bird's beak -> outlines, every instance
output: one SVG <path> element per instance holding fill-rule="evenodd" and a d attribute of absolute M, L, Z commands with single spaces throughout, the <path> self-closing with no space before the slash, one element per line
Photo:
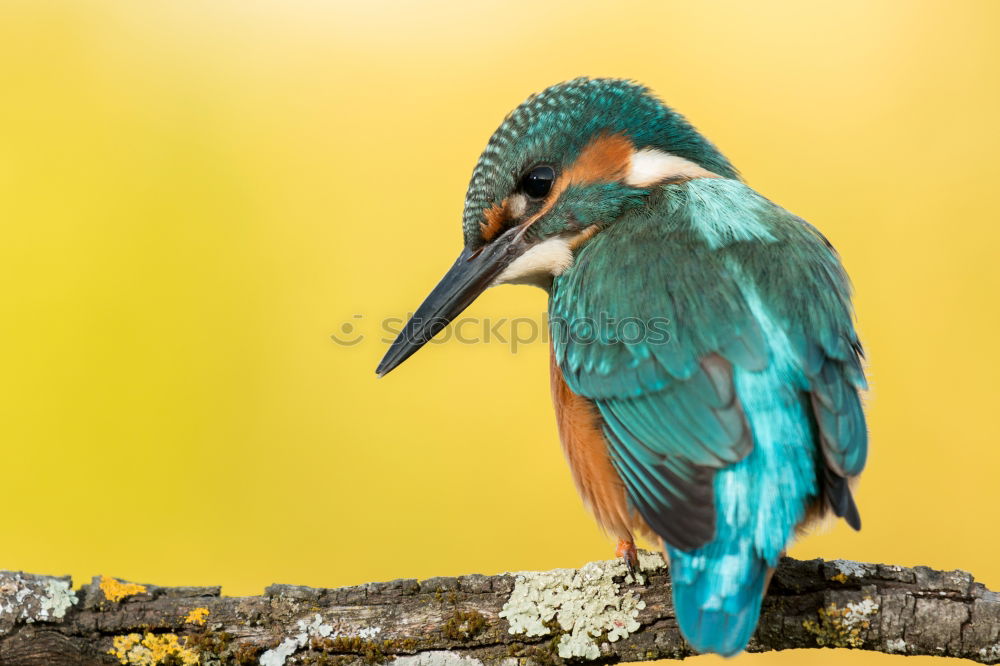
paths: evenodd
<path fill-rule="evenodd" d="M 513 227 L 478 251 L 463 250 L 453 265 L 419 307 L 390 347 L 375 371 L 382 377 L 399 365 L 418 350 L 459 315 L 521 254 L 527 249 L 528 244 L 520 227 Z"/>

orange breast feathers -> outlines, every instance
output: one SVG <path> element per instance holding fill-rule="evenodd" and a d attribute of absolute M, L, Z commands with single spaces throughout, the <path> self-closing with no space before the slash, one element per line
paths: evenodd
<path fill-rule="evenodd" d="M 560 437 L 576 486 L 584 501 L 604 531 L 620 539 L 632 539 L 634 533 L 648 535 L 652 533 L 638 514 L 629 509 L 622 480 L 614 468 L 608 455 L 606 442 L 601 429 L 601 419 L 594 405 L 590 400 L 572 392 L 566 384 L 553 354 L 550 365 L 551 389 Z"/>

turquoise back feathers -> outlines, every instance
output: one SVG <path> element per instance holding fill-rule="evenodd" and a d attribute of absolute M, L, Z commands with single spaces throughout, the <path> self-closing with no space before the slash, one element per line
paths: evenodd
<path fill-rule="evenodd" d="M 743 649 L 755 629 L 767 576 L 811 506 L 824 503 L 857 528 L 861 523 L 845 479 L 860 473 L 867 455 L 867 436 L 858 391 L 865 387 L 858 339 L 853 327 L 848 282 L 830 245 L 811 226 L 732 179 L 696 179 L 652 192 L 645 206 L 630 211 L 581 249 L 573 266 L 554 281 L 550 303 L 555 357 L 571 389 L 593 400 L 602 417 L 612 459 L 625 484 L 630 502 L 663 540 L 671 559 L 675 604 L 682 632 L 697 650 L 730 655 Z M 667 318 L 668 340 L 623 340 L 612 323 L 627 318 Z M 612 322 L 584 344 L 565 332 L 581 320 Z"/>

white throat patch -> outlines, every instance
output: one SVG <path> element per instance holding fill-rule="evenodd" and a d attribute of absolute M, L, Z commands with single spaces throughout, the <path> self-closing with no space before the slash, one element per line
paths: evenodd
<path fill-rule="evenodd" d="M 532 247 L 512 262 L 493 282 L 491 286 L 503 284 L 529 284 L 548 289 L 554 276 L 562 275 L 574 262 L 574 250 L 580 241 L 590 237 L 589 233 L 581 231 L 578 235 L 563 234 L 549 238 Z M 652 148 L 632 152 L 625 180 L 626 184 L 636 187 L 645 187 L 670 179 L 720 178 L 719 176 L 684 158 Z M 518 216 L 524 212 L 526 201 L 522 194 L 511 199 L 511 208 Z"/>
<path fill-rule="evenodd" d="M 572 265 L 574 259 L 572 247 L 574 236 L 560 235 L 548 238 L 530 248 L 510 264 L 494 281 L 491 286 L 503 284 L 528 284 L 548 288 L 554 276 L 560 275 Z"/>

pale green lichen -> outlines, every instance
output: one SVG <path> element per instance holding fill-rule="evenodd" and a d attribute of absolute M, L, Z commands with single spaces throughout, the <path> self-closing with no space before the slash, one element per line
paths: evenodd
<path fill-rule="evenodd" d="M 510 634 L 524 634 L 530 637 L 551 634 L 548 624 L 555 620 L 562 631 L 557 647 L 559 656 L 563 658 L 581 657 L 593 660 L 601 656 L 600 648 L 594 639 L 604 634 L 610 643 L 626 637 L 641 627 L 636 619 L 645 602 L 632 592 L 622 594 L 614 578 L 624 576 L 627 572 L 623 561 L 617 560 L 609 562 L 592 562 L 577 570 L 558 569 L 548 572 L 524 572 L 516 574 L 515 588 L 499 615 L 508 620 Z M 655 562 L 646 557 L 645 567 L 657 568 L 663 566 L 662 558 Z"/>
<path fill-rule="evenodd" d="M 870 627 L 870 618 L 878 612 L 879 606 L 870 597 L 858 602 L 850 602 L 843 608 L 839 608 L 834 603 L 818 610 L 819 621 L 807 620 L 803 622 L 803 627 L 808 631 L 816 636 L 818 646 L 835 647 L 862 647 L 864 640 L 862 632 Z"/>
<path fill-rule="evenodd" d="M 300 644 L 295 638 L 286 638 L 277 647 L 268 650 L 261 655 L 259 661 L 260 666 L 283 666 L 287 658 L 294 654 L 305 643 Z"/>
<path fill-rule="evenodd" d="M 390 664 L 390 666 L 482 666 L 482 661 L 471 657 L 467 657 L 451 651 L 429 651 L 419 654 L 396 657 Z"/>
<path fill-rule="evenodd" d="M 323 622 L 321 615 L 317 613 L 311 620 L 297 620 L 298 632 L 296 636 L 284 639 L 277 647 L 266 651 L 261 656 L 259 662 L 260 666 L 283 666 L 287 658 L 306 645 L 311 637 L 328 638 L 333 632 L 333 627 Z"/>
<path fill-rule="evenodd" d="M 829 561 L 841 576 L 855 578 L 860 578 L 865 576 L 866 572 L 864 565 L 858 562 L 840 559 Z"/>
<path fill-rule="evenodd" d="M 644 550 L 637 550 L 640 572 L 650 572 L 666 568 L 667 564 L 662 554 L 658 552 L 652 552 Z"/>
<path fill-rule="evenodd" d="M 338 639 L 345 638 L 357 640 L 367 640 L 373 638 L 381 632 L 382 628 L 377 626 L 356 628 L 348 632 L 342 632 L 334 631 L 332 625 L 325 623 L 321 615 L 316 612 L 310 620 L 297 620 L 297 631 L 295 635 L 284 639 L 277 647 L 265 651 L 260 657 L 259 662 L 260 666 L 283 666 L 288 658 L 307 646 L 314 639 Z"/>
<path fill-rule="evenodd" d="M 904 654 L 907 650 L 907 645 L 904 639 L 898 638 L 887 641 L 886 646 L 888 652 L 895 654 Z"/>
<path fill-rule="evenodd" d="M 16 622 L 21 621 L 26 623 L 41 622 L 50 622 L 63 619 L 68 609 L 77 603 L 78 599 L 68 580 L 44 576 L 16 573 L 5 573 L 0 588 L 0 625 L 4 620 Z"/>
<path fill-rule="evenodd" d="M 383 628 L 375 626 L 376 627 L 365 627 L 358 630 L 356 634 L 359 638 L 366 639 L 372 639 L 379 634 Z"/>
<path fill-rule="evenodd" d="M 1000 644 L 996 644 L 987 648 L 981 648 L 978 652 L 979 656 L 982 658 L 984 663 L 991 663 L 1000 662 Z"/>
<path fill-rule="evenodd" d="M 78 601 L 76 594 L 71 588 L 70 582 L 57 579 L 48 579 L 45 584 L 44 594 L 39 595 L 39 611 L 36 617 L 37 621 L 44 621 L 52 619 L 62 619 L 68 609 Z"/>

